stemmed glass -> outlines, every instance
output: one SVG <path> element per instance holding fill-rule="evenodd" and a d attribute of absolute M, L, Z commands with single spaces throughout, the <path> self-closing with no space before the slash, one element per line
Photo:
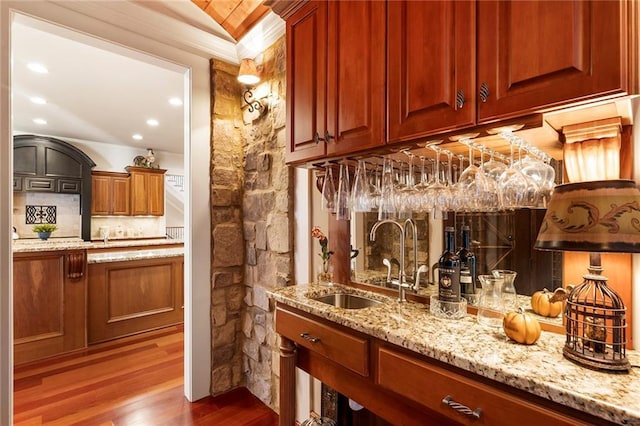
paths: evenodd
<path fill-rule="evenodd" d="M 391 158 L 385 157 L 383 161 L 383 165 L 381 183 L 381 193 L 378 212 L 378 220 L 395 219 L 397 211 L 396 206 L 393 163 Z"/>
<path fill-rule="evenodd" d="M 437 218 L 441 218 L 442 212 L 446 210 L 447 206 L 447 196 L 443 194 L 447 189 L 446 185 L 440 180 L 440 155 L 442 151 L 441 149 L 434 145 L 428 145 L 435 153 L 435 165 L 434 180 L 429 186 L 427 194 L 433 205 L 434 217 Z"/>
<path fill-rule="evenodd" d="M 325 163 L 325 171 L 322 188 L 322 197 L 321 210 L 329 212 L 335 212 L 336 204 L 335 205 L 336 197 L 336 191 L 333 176 L 332 168 L 329 163 Z"/>
<path fill-rule="evenodd" d="M 532 193 L 537 193 L 537 187 L 535 183 L 530 181 L 514 164 L 514 149 L 515 141 L 512 133 L 506 132 L 499 135 L 510 142 L 510 165 L 501 175 L 498 181 L 502 198 L 501 203 L 505 209 L 513 209 L 531 205 L 532 201 L 530 199 Z"/>
<path fill-rule="evenodd" d="M 367 175 L 366 164 L 364 160 L 359 160 L 357 166 L 351 195 L 352 199 L 351 204 L 354 212 L 368 212 L 371 208 L 371 199 L 370 186 Z"/>
<path fill-rule="evenodd" d="M 469 165 L 461 174 L 457 184 L 457 191 L 461 198 L 461 205 L 465 210 L 474 211 L 482 211 L 488 204 L 486 200 L 489 190 L 487 180 L 484 174 L 480 168 L 474 164 L 473 157 L 473 143 L 469 140 L 461 140 L 460 142 L 468 146 L 469 152 Z"/>
<path fill-rule="evenodd" d="M 348 164 L 345 161 L 340 164 L 339 180 L 338 191 L 336 197 L 336 220 L 349 220 L 351 215 L 350 208 L 351 197 L 350 193 L 351 189 Z"/>
<path fill-rule="evenodd" d="M 421 166 L 421 175 L 420 182 L 415 185 L 415 207 L 416 211 L 422 212 L 426 212 L 431 211 L 432 205 L 429 201 L 427 195 L 429 184 L 429 180 L 425 165 L 426 157 L 424 156 L 420 156 Z"/>

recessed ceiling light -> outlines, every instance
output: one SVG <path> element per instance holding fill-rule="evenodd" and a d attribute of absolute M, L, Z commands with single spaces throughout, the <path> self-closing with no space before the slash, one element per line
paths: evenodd
<path fill-rule="evenodd" d="M 48 73 L 48 69 L 43 65 L 39 63 L 30 63 L 26 66 L 32 71 L 38 73 L 44 74 Z"/>
<path fill-rule="evenodd" d="M 174 106 L 181 106 L 183 103 L 181 99 L 176 97 L 173 97 L 169 99 L 169 103 Z"/>
<path fill-rule="evenodd" d="M 136 134 L 132 135 L 132 137 L 134 140 L 142 140 L 143 138 L 143 136 L 139 134 Z"/>
<path fill-rule="evenodd" d="M 33 121 L 35 124 L 42 125 L 46 125 L 47 123 L 47 121 L 41 118 L 35 118 L 37 119 L 33 119 Z"/>
<path fill-rule="evenodd" d="M 159 124 L 158 120 L 154 119 L 148 119 L 146 122 L 148 125 L 154 127 L 159 125 Z"/>
<path fill-rule="evenodd" d="M 43 105 L 47 103 L 46 99 L 39 97 L 32 97 L 31 96 L 30 101 L 35 104 Z"/>

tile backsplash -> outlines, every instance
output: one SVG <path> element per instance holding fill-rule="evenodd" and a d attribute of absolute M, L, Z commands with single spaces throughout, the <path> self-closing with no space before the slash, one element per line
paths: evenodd
<path fill-rule="evenodd" d="M 38 238 L 37 234 L 32 231 L 33 223 L 49 223 L 53 221 L 59 228 L 52 234 L 52 238 L 81 238 L 80 194 L 64 194 L 37 192 L 13 192 L 13 225 L 21 239 Z M 155 238 L 165 237 L 166 220 L 164 216 L 93 216 L 91 220 L 91 239 L 102 239 L 101 228 L 109 228 L 109 239 Z"/>
<path fill-rule="evenodd" d="M 80 194 L 64 194 L 37 192 L 13 192 L 13 225 L 21 238 L 38 238 L 37 234 L 32 231 L 33 223 L 55 223 L 58 228 L 52 236 L 57 237 L 81 237 Z"/>

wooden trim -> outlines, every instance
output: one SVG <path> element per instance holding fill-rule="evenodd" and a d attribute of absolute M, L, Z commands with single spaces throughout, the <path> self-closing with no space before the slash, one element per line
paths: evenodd
<path fill-rule="evenodd" d="M 295 393 L 296 384 L 295 375 L 296 361 L 297 355 L 296 347 L 293 341 L 281 335 L 280 340 L 280 396 L 280 405 L 279 422 L 280 426 L 290 426 L 295 424 L 295 410 L 296 406 Z"/>
<path fill-rule="evenodd" d="M 293 14 L 308 2 L 310 0 L 266 0 L 263 5 L 270 7 L 273 12 L 278 15 L 283 19 L 286 20 Z"/>

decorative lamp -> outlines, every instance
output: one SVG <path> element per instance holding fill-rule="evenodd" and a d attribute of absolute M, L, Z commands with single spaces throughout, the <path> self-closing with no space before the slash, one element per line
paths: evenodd
<path fill-rule="evenodd" d="M 251 87 L 260 82 L 260 78 L 258 73 L 256 64 L 253 59 L 246 58 L 241 61 L 239 72 L 237 78 L 239 82 L 247 86 L 243 96 L 243 98 L 249 107 L 249 113 L 262 108 L 261 104 L 258 100 L 252 99 L 254 95 Z"/>
<path fill-rule="evenodd" d="M 556 186 L 550 201 L 534 247 L 543 250 L 574 251 L 590 251 L 590 265 L 582 283 L 571 290 L 568 297 L 564 314 L 566 322 L 566 341 L 563 350 L 564 356 L 574 362 L 590 368 L 611 371 L 626 371 L 630 369 L 630 364 L 626 357 L 626 308 L 620 296 L 607 285 L 607 278 L 602 275 L 601 252 L 640 252 L 640 191 L 632 180 L 607 180 L 572 183 Z"/>

